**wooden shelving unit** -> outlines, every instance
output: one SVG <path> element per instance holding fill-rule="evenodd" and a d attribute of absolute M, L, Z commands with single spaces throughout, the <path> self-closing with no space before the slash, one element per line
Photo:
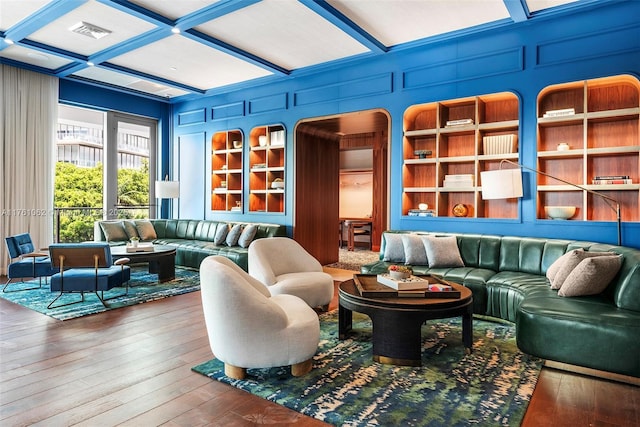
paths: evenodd
<path fill-rule="evenodd" d="M 214 133 L 211 142 L 211 210 L 216 211 L 227 211 L 242 212 L 243 174 L 243 134 L 239 129 Z"/>
<path fill-rule="evenodd" d="M 277 181 L 285 183 L 285 156 L 286 134 L 285 128 L 281 125 L 260 126 L 251 130 L 249 138 L 250 151 L 249 156 L 249 212 L 285 213 L 285 188 L 274 188 L 273 183 Z"/>
<path fill-rule="evenodd" d="M 511 92 L 500 93 L 413 106 L 404 113 L 403 164 L 403 215 L 409 215 L 410 210 L 417 210 L 420 203 L 426 203 L 437 217 L 454 217 L 454 207 L 461 204 L 466 209 L 466 217 L 483 218 L 518 218 L 517 200 L 481 200 L 480 171 L 498 169 L 501 159 L 519 160 L 517 145 L 511 150 L 497 154 L 487 154 L 484 150 L 484 138 L 512 134 L 516 145 L 519 131 L 519 99 Z M 444 183 L 446 175 L 472 175 L 472 183 L 462 187 L 445 187 Z M 447 126 L 447 122 L 470 119 L 473 123 Z M 423 159 L 415 153 L 420 150 L 427 150 L 432 153 Z"/>
<path fill-rule="evenodd" d="M 623 221 L 640 221 L 640 82 L 634 76 L 615 76 L 610 77 L 551 86 L 543 90 L 538 97 L 538 134 L 537 145 L 539 170 L 606 195 L 620 202 Z M 544 207 L 554 205 L 569 205 L 577 207 L 573 220 L 616 221 L 616 215 L 602 198 L 550 178 L 537 175 L 537 218 L 546 219 Z M 593 179 L 597 176 L 628 176 L 633 180 L 631 184 L 593 185 Z M 544 118 L 546 112 L 573 108 L 575 114 Z M 558 150 L 559 143 L 568 144 L 568 149 Z"/>

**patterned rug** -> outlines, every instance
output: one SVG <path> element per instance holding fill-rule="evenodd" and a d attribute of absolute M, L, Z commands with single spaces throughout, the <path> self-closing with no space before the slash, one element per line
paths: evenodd
<path fill-rule="evenodd" d="M 65 320 L 165 298 L 195 291 L 200 289 L 198 270 L 176 267 L 176 276 L 174 280 L 162 283 L 157 283 L 157 275 L 148 273 L 146 266 L 132 266 L 130 285 L 128 295 L 120 297 L 107 301 L 109 308 L 105 308 L 94 293 L 85 293 L 85 302 L 56 308 L 48 309 L 47 305 L 59 294 L 51 292 L 48 286 L 43 283 L 42 288 L 15 292 L 0 292 L 0 297 L 59 320 Z M 56 305 L 80 300 L 80 294 L 66 294 L 56 301 Z M 17 282 L 7 289 L 13 291 L 22 288 L 27 288 L 37 286 L 37 280 L 22 283 Z M 104 298 L 123 293 L 125 288 L 115 288 L 104 293 Z"/>
<path fill-rule="evenodd" d="M 372 361 L 370 323 L 367 316 L 353 312 L 353 332 L 347 340 L 337 339 L 337 311 L 321 315 L 321 336 L 312 371 L 299 379 L 291 376 L 289 367 L 265 369 L 249 369 L 246 380 L 234 380 L 225 376 L 223 363 L 215 359 L 192 368 L 197 372 L 328 423 L 338 426 L 519 426 L 522 420 L 542 366 L 542 361 L 524 354 L 516 348 L 514 325 L 474 319 L 474 341 L 472 354 L 466 355 L 461 339 L 461 322 L 460 318 L 429 321 L 423 326 L 422 368 L 383 365 Z"/>
<path fill-rule="evenodd" d="M 349 251 L 345 248 L 339 248 L 339 261 L 325 266 L 327 267 L 343 269 L 345 270 L 360 271 L 360 265 L 371 263 L 379 260 L 379 253 L 356 247 L 353 251 Z"/>

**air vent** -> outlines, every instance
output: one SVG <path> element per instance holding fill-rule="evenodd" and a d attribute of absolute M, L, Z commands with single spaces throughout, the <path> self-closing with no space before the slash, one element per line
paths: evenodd
<path fill-rule="evenodd" d="M 95 39 L 100 39 L 110 34 L 111 31 L 92 24 L 81 21 L 69 28 L 70 31 Z"/>

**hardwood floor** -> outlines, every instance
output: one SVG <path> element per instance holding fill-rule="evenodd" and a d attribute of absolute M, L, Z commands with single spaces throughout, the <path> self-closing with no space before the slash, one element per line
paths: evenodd
<path fill-rule="evenodd" d="M 321 426 L 325 424 L 195 373 L 189 368 L 212 357 L 205 331 L 199 291 L 162 300 L 62 322 L 0 299 L 0 424 L 4 426 L 47 425 L 201 426 L 249 426 L 258 424 L 309 426 Z M 553 426 L 640 426 L 640 387 L 546 368 L 542 372 L 523 423 L 524 427 Z M 336 297 L 330 307 L 337 308 Z"/>

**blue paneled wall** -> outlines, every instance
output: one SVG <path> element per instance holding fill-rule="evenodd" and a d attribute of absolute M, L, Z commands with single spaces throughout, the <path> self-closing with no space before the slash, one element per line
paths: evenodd
<path fill-rule="evenodd" d="M 520 99 L 520 160 L 529 167 L 536 167 L 536 107 L 538 93 L 548 85 L 622 74 L 640 75 L 640 1 L 627 1 L 568 16 L 541 18 L 522 24 L 425 44 L 393 49 L 384 56 L 370 56 L 294 73 L 284 80 L 265 78 L 249 86 L 233 87 L 209 97 L 180 102 L 162 107 L 171 112 L 170 137 L 163 141 L 162 153 L 170 153 L 182 135 L 202 134 L 205 158 L 209 155 L 211 136 L 217 131 L 240 129 L 246 135 L 256 126 L 281 123 L 287 128 L 287 177 L 294 174 L 293 138 L 297 122 L 304 119 L 379 108 L 386 110 L 391 118 L 389 229 L 421 229 L 569 238 L 615 242 L 615 222 L 570 221 L 561 223 L 536 220 L 535 195 L 535 176 L 528 176 L 519 220 L 505 220 L 445 218 L 419 218 L 402 216 L 402 120 L 404 112 L 411 105 L 512 90 Z M 285 214 L 244 213 L 245 220 L 293 224 L 293 179 L 287 179 Z M 623 223 L 623 240 L 626 245 L 640 247 L 640 223 Z M 205 200 L 204 218 L 239 219 L 240 214 L 209 211 L 210 200 Z M 248 169 L 245 173 L 245 200 L 248 199 Z M 163 168 L 170 161 L 164 157 Z M 144 110 L 152 106 L 140 106 Z"/>

